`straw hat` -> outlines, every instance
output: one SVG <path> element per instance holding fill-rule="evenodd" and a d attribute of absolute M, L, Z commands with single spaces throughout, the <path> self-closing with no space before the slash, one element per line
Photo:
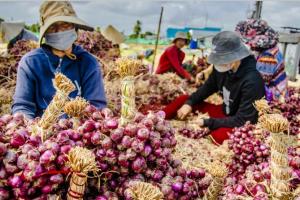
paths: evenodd
<path fill-rule="evenodd" d="M 110 25 L 106 27 L 102 33 L 105 38 L 110 41 L 114 44 L 119 44 L 123 43 L 125 39 L 124 40 L 124 35 L 117 30 L 116 28 L 111 25 Z"/>
<path fill-rule="evenodd" d="M 172 42 L 175 43 L 177 39 L 183 39 L 187 42 L 185 43 L 188 44 L 188 40 L 189 41 L 187 37 L 187 34 L 183 32 L 177 32 L 175 36 L 175 37 Z"/>
<path fill-rule="evenodd" d="M 76 13 L 71 4 L 69 1 L 44 1 L 41 6 L 40 9 L 40 26 L 41 24 L 40 33 L 40 41 L 39 43 L 41 44 L 43 38 L 45 33 L 49 27 L 53 24 L 57 22 L 62 22 L 73 23 L 77 28 L 86 30 L 91 31 L 95 30 L 94 29 L 94 28 L 90 26 L 85 22 L 77 17 Z"/>

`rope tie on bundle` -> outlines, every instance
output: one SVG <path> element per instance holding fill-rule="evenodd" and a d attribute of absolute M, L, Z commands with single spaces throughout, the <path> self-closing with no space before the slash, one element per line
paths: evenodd
<path fill-rule="evenodd" d="M 134 86 L 135 77 L 134 77 L 137 73 L 141 65 L 140 61 L 132 59 L 126 58 L 119 58 L 116 62 L 118 66 L 118 73 L 122 79 L 121 84 L 121 124 L 124 125 L 128 124 L 134 117 L 136 112 L 135 95 L 135 84 Z"/>
<path fill-rule="evenodd" d="M 70 183 L 67 196 L 67 200 L 83 200 L 85 189 L 87 183 L 88 173 L 91 172 L 96 176 L 99 170 L 96 163 L 96 159 L 94 154 L 89 150 L 85 148 L 81 147 L 73 147 L 69 152 L 67 156 L 68 162 L 67 160 L 66 166 L 70 168 L 72 172 L 71 175 Z"/>
<path fill-rule="evenodd" d="M 221 163 L 216 161 L 217 162 L 213 162 L 206 166 L 207 171 L 212 175 L 213 179 L 213 180 L 208 189 L 206 194 L 205 195 L 204 200 L 216 200 L 218 197 L 224 185 L 225 179 L 228 173 L 228 171 L 225 165 Z"/>

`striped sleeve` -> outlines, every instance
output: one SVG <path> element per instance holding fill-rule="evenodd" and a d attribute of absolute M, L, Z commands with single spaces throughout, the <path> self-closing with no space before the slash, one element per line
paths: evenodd
<path fill-rule="evenodd" d="M 257 61 L 257 69 L 260 73 L 262 76 L 264 80 L 267 85 L 271 84 L 272 80 L 273 80 L 274 76 L 278 70 L 279 67 L 277 59 L 273 56 L 269 55 L 267 55 L 260 57 Z"/>

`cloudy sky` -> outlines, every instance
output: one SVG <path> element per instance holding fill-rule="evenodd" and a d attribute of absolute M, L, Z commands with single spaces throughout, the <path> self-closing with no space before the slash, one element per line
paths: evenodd
<path fill-rule="evenodd" d="M 128 34 L 132 32 L 132 27 L 137 19 L 142 20 L 142 27 L 143 31 L 156 31 L 161 5 L 164 7 L 164 13 L 162 27 L 163 36 L 167 27 L 181 27 L 188 26 L 193 27 L 214 26 L 221 27 L 227 30 L 233 29 L 238 21 L 246 18 L 254 6 L 254 1 L 215 1 L 209 0 L 205 1 L 197 0 L 108 0 L 78 1 L 72 1 L 75 9 L 80 17 L 94 26 L 104 27 L 111 23 L 120 30 Z M 285 0 L 283 1 L 264 1 L 262 18 L 267 20 L 276 30 L 283 26 L 289 26 L 300 27 L 300 1 L 291 1 Z M 34 23 L 39 21 L 39 6 L 42 1 L 34 0 L 6 1 L 0 0 L 0 16 L 6 20 L 22 20 L 28 23 Z"/>

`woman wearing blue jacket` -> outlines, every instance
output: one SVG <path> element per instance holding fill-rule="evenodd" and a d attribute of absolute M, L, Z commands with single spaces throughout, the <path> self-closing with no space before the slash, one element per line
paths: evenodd
<path fill-rule="evenodd" d="M 75 12 L 70 3 L 66 1 L 45 1 L 40 8 L 40 22 L 41 26 L 40 35 L 40 41 L 41 47 L 26 54 L 21 60 L 19 64 L 17 78 L 17 83 L 12 110 L 13 113 L 23 113 L 29 118 L 40 117 L 51 101 L 55 93 L 55 90 L 52 83 L 55 73 L 60 72 L 67 76 L 73 82 L 77 89 L 70 94 L 71 99 L 79 95 L 87 100 L 93 105 L 99 108 L 106 107 L 106 101 L 102 77 L 99 64 L 93 55 L 92 55 L 79 46 L 73 45 L 77 37 L 77 29 L 92 30 L 94 29 L 77 17 Z"/>

